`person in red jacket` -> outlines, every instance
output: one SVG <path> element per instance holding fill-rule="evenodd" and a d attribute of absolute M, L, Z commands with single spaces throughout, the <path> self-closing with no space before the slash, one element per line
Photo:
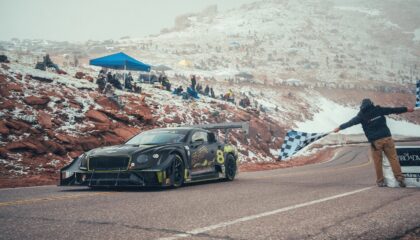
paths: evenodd
<path fill-rule="evenodd" d="M 391 114 L 397 114 L 414 111 L 414 109 L 405 107 L 390 108 L 378 106 L 375 106 L 370 99 L 363 99 L 361 104 L 359 113 L 349 121 L 341 125 L 332 131 L 337 132 L 339 131 L 358 124 L 362 124 L 362 127 L 367 138 L 371 145 L 371 152 L 375 167 L 377 179 L 377 184 L 380 188 L 386 186 L 384 179 L 382 167 L 382 152 L 384 152 L 390 163 L 394 175 L 400 186 L 405 188 L 404 177 L 401 172 L 401 168 L 398 160 L 394 142 L 390 131 L 387 125 L 385 116 Z"/>

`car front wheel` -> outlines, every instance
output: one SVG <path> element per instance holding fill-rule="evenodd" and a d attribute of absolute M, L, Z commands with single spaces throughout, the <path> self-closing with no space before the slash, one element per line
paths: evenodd
<path fill-rule="evenodd" d="M 172 174 L 172 186 L 175 188 L 177 188 L 183 185 L 184 181 L 184 174 L 185 170 L 184 164 L 181 157 L 177 155 L 175 155 L 174 159 L 171 166 Z"/>
<path fill-rule="evenodd" d="M 227 157 L 225 164 L 225 179 L 229 181 L 233 181 L 236 175 L 237 168 L 236 161 L 236 160 L 233 155 L 229 154 Z"/>

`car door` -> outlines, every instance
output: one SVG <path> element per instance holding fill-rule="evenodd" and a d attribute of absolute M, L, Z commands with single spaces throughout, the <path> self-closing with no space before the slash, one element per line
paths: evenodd
<path fill-rule="evenodd" d="M 218 147 L 213 143 L 209 143 L 208 132 L 199 130 L 193 133 L 191 137 L 190 147 L 191 155 L 191 160 L 192 172 L 193 174 L 204 173 L 214 171 L 215 152 Z"/>

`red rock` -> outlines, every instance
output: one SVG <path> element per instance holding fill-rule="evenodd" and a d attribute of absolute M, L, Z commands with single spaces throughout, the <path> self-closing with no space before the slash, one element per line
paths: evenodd
<path fill-rule="evenodd" d="M 9 90 L 10 91 L 22 92 L 23 91 L 22 86 L 16 83 L 9 83 L 7 86 L 7 87 Z"/>
<path fill-rule="evenodd" d="M 42 143 L 46 148 L 48 152 L 51 152 L 59 155 L 63 155 L 66 154 L 66 151 L 64 147 L 57 143 L 53 141 L 49 140 L 47 140 Z"/>
<path fill-rule="evenodd" d="M 70 107 L 78 109 L 82 109 L 82 107 L 77 101 L 73 100 L 69 100 L 68 102 L 70 106 Z"/>
<path fill-rule="evenodd" d="M 72 151 L 67 154 L 73 159 L 80 156 L 82 153 L 83 155 L 83 151 Z"/>
<path fill-rule="evenodd" d="M 94 82 L 94 78 L 90 76 L 86 76 L 83 78 L 91 82 Z"/>
<path fill-rule="evenodd" d="M 39 97 L 34 96 L 30 96 L 25 98 L 24 97 L 24 102 L 30 105 L 43 105 L 47 104 L 50 100 L 51 99 L 47 96 Z"/>
<path fill-rule="evenodd" d="M 66 74 L 68 73 L 63 70 L 60 69 L 56 71 L 58 74 L 63 75 L 68 75 Z"/>
<path fill-rule="evenodd" d="M 7 77 L 4 75 L 0 74 L 0 84 L 6 84 L 7 82 Z"/>
<path fill-rule="evenodd" d="M 120 144 L 124 142 L 124 139 L 123 139 L 115 134 L 111 133 L 107 132 L 109 133 L 105 133 L 102 137 L 102 140 L 105 145 L 116 145 Z"/>
<path fill-rule="evenodd" d="M 1 84 L 0 87 L 0 95 L 1 97 L 5 97 L 6 98 L 10 96 L 10 92 L 8 88 L 7 89 L 6 84 Z"/>
<path fill-rule="evenodd" d="M 0 134 L 4 134 L 5 135 L 9 134 L 9 130 L 6 125 L 4 121 L 0 121 Z"/>
<path fill-rule="evenodd" d="M 166 105 L 164 108 L 164 112 L 168 114 L 172 111 L 171 110 L 169 106 L 170 105 Z"/>
<path fill-rule="evenodd" d="M 6 99 L 5 99 L 1 102 L 0 103 L 0 109 L 4 109 L 13 110 L 16 108 L 15 103 L 14 101 Z"/>
<path fill-rule="evenodd" d="M 153 117 L 150 108 L 144 105 L 140 105 L 136 107 L 138 108 L 132 109 L 127 108 L 125 109 L 127 113 L 127 114 L 131 115 L 146 123 L 151 124 L 153 123 Z"/>
<path fill-rule="evenodd" d="M 78 144 L 82 147 L 84 151 L 88 151 L 94 148 L 95 148 L 99 147 L 101 142 L 97 138 L 90 136 L 92 137 L 86 137 L 78 139 Z"/>
<path fill-rule="evenodd" d="M 24 140 L 21 140 L 23 141 L 9 143 L 6 147 L 7 150 L 11 151 L 16 150 L 14 151 L 21 150 L 28 150 L 36 153 L 39 154 L 45 153 L 47 150 L 37 139 L 28 139 Z"/>
<path fill-rule="evenodd" d="M 165 118 L 164 117 L 163 122 L 169 124 L 173 123 L 173 120 L 169 118 Z"/>
<path fill-rule="evenodd" d="M 0 149 L 0 157 L 5 158 L 9 157 L 8 156 L 9 151 L 5 148 L 3 147 L 1 148 Z"/>
<path fill-rule="evenodd" d="M 44 111 L 39 111 L 38 114 L 38 123 L 44 128 L 48 129 L 52 128 L 52 126 L 51 115 L 47 113 Z"/>
<path fill-rule="evenodd" d="M 127 123 L 131 122 L 130 121 L 129 117 L 127 115 L 123 114 L 111 109 L 101 109 L 97 110 L 105 114 L 111 118 L 115 120 Z"/>
<path fill-rule="evenodd" d="M 95 127 L 94 125 L 94 130 L 100 131 L 104 132 L 102 131 L 108 131 L 112 128 L 111 125 L 112 124 L 106 123 L 100 123 L 96 122 L 94 123 Z"/>
<path fill-rule="evenodd" d="M 30 125 L 22 121 L 18 120 L 10 120 L 6 121 L 6 126 L 10 129 L 19 130 L 25 132 L 30 131 L 28 130 L 32 127 Z"/>
<path fill-rule="evenodd" d="M 100 112 L 96 110 L 88 110 L 90 111 L 86 112 L 85 116 L 90 119 L 97 122 L 106 123 L 110 124 L 110 121 L 106 115 L 101 112 Z"/>
<path fill-rule="evenodd" d="M 74 137 L 63 134 L 58 133 L 54 134 L 53 132 L 55 138 L 56 138 L 62 142 L 65 143 L 71 143 L 71 144 L 75 142 L 76 139 Z"/>
<path fill-rule="evenodd" d="M 25 80 L 31 80 L 32 79 L 32 75 L 26 74 L 28 75 L 25 75 L 24 79 L 25 77 Z"/>
<path fill-rule="evenodd" d="M 134 128 L 131 128 L 127 127 L 125 128 L 117 128 L 112 131 L 116 134 L 116 135 L 120 137 L 124 140 L 127 140 L 133 136 L 138 133 L 138 129 Z"/>
<path fill-rule="evenodd" d="M 98 97 L 100 98 L 95 99 L 96 104 L 97 103 L 105 109 L 111 109 L 116 111 L 120 110 L 119 109 L 118 105 L 114 102 L 110 100 L 106 97 L 104 96 Z"/>
<path fill-rule="evenodd" d="M 76 72 L 75 76 L 74 77 L 78 79 L 82 79 L 86 74 L 82 72 Z"/>

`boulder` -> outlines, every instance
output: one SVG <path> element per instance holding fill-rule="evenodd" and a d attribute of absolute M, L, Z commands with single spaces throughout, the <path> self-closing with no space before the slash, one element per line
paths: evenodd
<path fill-rule="evenodd" d="M 23 151 L 21 150 L 31 151 L 35 153 L 40 154 L 47 152 L 47 149 L 41 144 L 39 140 L 30 138 L 32 139 L 26 139 L 21 141 L 9 143 L 10 144 L 6 145 L 6 149 L 10 151 Z"/>
<path fill-rule="evenodd" d="M 106 133 L 102 135 L 102 140 L 103 144 L 108 145 L 116 145 L 120 144 L 124 142 L 124 139 L 120 137 L 113 133 L 109 132 Z"/>
<path fill-rule="evenodd" d="M 123 122 L 125 123 L 129 123 L 130 121 L 129 117 L 125 114 L 120 113 L 117 111 L 110 109 L 101 109 L 97 110 L 105 114 L 111 118 L 117 121 Z"/>
<path fill-rule="evenodd" d="M 8 83 L 6 87 L 10 90 L 8 91 L 12 91 L 21 92 L 23 91 L 22 86 L 16 83 Z"/>
<path fill-rule="evenodd" d="M 68 152 L 68 156 L 73 159 L 80 156 L 82 153 L 83 155 L 83 151 L 70 151 L 72 152 Z"/>
<path fill-rule="evenodd" d="M 0 134 L 6 135 L 9 134 L 9 130 L 6 125 L 4 121 L 0 121 Z"/>
<path fill-rule="evenodd" d="M 74 77 L 78 79 L 80 79 L 84 78 L 86 74 L 82 72 L 76 72 L 75 76 Z"/>
<path fill-rule="evenodd" d="M 89 137 L 80 138 L 78 141 L 78 144 L 82 147 L 84 151 L 88 151 L 94 148 L 100 147 L 101 141 L 94 137 L 91 136 Z"/>
<path fill-rule="evenodd" d="M 107 116 L 103 113 L 93 109 L 86 112 L 85 116 L 90 119 L 96 122 L 107 123 L 108 123 L 109 125 L 110 121 Z"/>
<path fill-rule="evenodd" d="M 119 110 L 119 109 L 118 105 L 114 102 L 110 100 L 106 97 L 105 96 L 101 96 L 96 99 L 95 98 L 95 102 L 101 106 L 105 109 L 109 110 L 110 109 L 117 111 Z"/>
<path fill-rule="evenodd" d="M 57 143 L 53 141 L 49 140 L 45 141 L 44 140 L 42 144 L 44 145 L 48 152 L 54 153 L 59 155 L 63 155 L 67 152 L 64 147 Z"/>
<path fill-rule="evenodd" d="M 24 102 L 28 104 L 29 105 L 46 105 L 51 99 L 47 96 L 38 97 L 34 96 L 24 97 Z"/>
<path fill-rule="evenodd" d="M 86 76 L 83 78 L 91 82 L 94 82 L 94 78 L 90 76 Z"/>
<path fill-rule="evenodd" d="M 5 159 L 8 158 L 8 154 L 9 152 L 6 148 L 2 147 L 0 149 L 0 157 L 5 158 Z"/>
<path fill-rule="evenodd" d="M 125 127 L 121 127 L 113 130 L 113 134 L 114 133 L 118 136 L 122 138 L 124 141 L 127 140 L 132 137 L 140 131 L 136 128 Z"/>
<path fill-rule="evenodd" d="M 54 137 L 64 143 L 68 143 L 72 144 L 76 142 L 76 139 L 73 137 L 68 135 L 57 133 L 47 132 L 48 135 L 52 134 Z"/>
<path fill-rule="evenodd" d="M 52 128 L 52 124 L 51 115 L 47 113 L 44 111 L 39 111 L 38 114 L 38 122 L 43 128 L 48 129 Z"/>
<path fill-rule="evenodd" d="M 7 120 L 5 124 L 9 129 L 13 129 L 18 131 L 27 132 L 30 130 L 31 126 L 28 124 L 22 121 L 18 120 L 13 120 L 13 119 L 11 120 Z"/>
<path fill-rule="evenodd" d="M 4 99 L 4 100 L 0 102 L 0 109 L 14 110 L 16 107 L 15 101 L 6 99 Z"/>

